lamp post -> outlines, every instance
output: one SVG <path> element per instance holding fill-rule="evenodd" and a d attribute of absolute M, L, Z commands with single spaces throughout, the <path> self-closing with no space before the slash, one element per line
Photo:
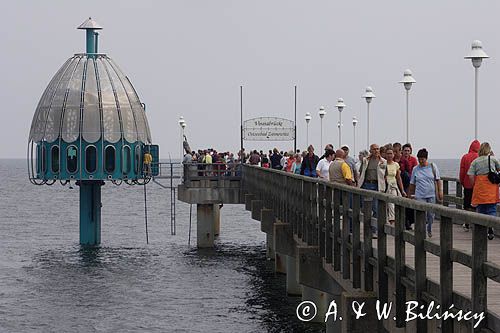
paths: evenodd
<path fill-rule="evenodd" d="M 323 147 L 323 141 L 322 143 L 323 137 L 323 129 L 322 122 L 323 118 L 325 115 L 326 114 L 324 106 L 320 106 L 318 114 L 319 114 L 320 120 L 320 148 Z"/>
<path fill-rule="evenodd" d="M 339 113 L 339 125 L 340 123 L 339 130 L 339 149 L 341 146 L 342 142 L 341 129 L 342 125 L 341 116 L 343 110 L 345 106 L 343 98 L 338 98 L 337 104 L 335 105 L 338 109 Z"/>
<path fill-rule="evenodd" d="M 402 80 L 398 83 L 402 83 L 406 91 L 406 143 L 409 143 L 409 92 L 411 88 L 413 83 L 416 83 L 416 81 L 412 76 L 412 70 L 408 69 L 404 71 L 404 75 Z"/>
<path fill-rule="evenodd" d="M 475 110 L 475 129 L 474 131 L 476 140 L 478 137 L 478 72 L 482 62 L 482 59 L 489 58 L 489 57 L 483 50 L 481 41 L 475 39 L 472 43 L 472 49 L 470 54 L 464 57 L 466 59 L 471 59 L 473 66 L 475 69 L 475 106 L 474 104 Z"/>
<path fill-rule="evenodd" d="M 308 128 L 309 123 L 312 118 L 310 113 L 308 112 L 307 112 L 304 119 L 305 119 L 306 123 L 306 144 L 308 148 L 309 145 Z"/>
<path fill-rule="evenodd" d="M 369 110 L 370 104 L 372 101 L 372 99 L 376 97 L 374 93 L 373 94 L 373 90 L 369 85 L 365 90 L 365 94 L 361 97 L 364 98 L 366 100 L 367 106 L 367 148 L 369 148 L 370 143 L 369 131 L 370 127 L 369 116 Z"/>
<path fill-rule="evenodd" d="M 356 135 L 355 131 L 358 121 L 356 117 L 357 116 L 353 116 L 352 120 L 353 128 L 353 155 L 357 154 L 356 153 Z"/>
<path fill-rule="evenodd" d="M 181 128 L 180 134 L 181 136 L 181 143 L 180 158 L 182 164 L 183 156 L 183 142 L 184 130 L 186 126 L 186 121 L 185 121 L 183 116 L 180 116 L 178 122 Z"/>

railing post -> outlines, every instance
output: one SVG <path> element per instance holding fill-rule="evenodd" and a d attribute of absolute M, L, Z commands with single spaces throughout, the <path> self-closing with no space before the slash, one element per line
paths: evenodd
<path fill-rule="evenodd" d="M 388 302 L 388 277 L 385 271 L 387 264 L 387 240 L 384 228 L 386 222 L 387 210 L 387 205 L 385 201 L 379 199 L 378 203 L 377 222 L 378 233 L 377 238 L 377 263 L 378 285 L 378 299 L 384 304 Z M 366 207 L 364 212 L 368 215 L 365 219 L 369 221 L 368 225 L 365 229 L 369 228 L 369 242 L 371 246 L 371 204 L 368 209 Z"/>
<path fill-rule="evenodd" d="M 338 189 L 334 189 L 334 209 L 333 214 L 334 218 L 333 227 L 333 263 L 334 271 L 341 271 L 341 246 L 338 241 L 340 234 L 340 213 L 341 215 L 340 209 L 341 191 Z"/>
<path fill-rule="evenodd" d="M 405 275 L 405 244 L 403 236 L 405 228 L 405 210 L 403 206 L 395 205 L 396 222 L 395 229 L 395 276 L 396 320 L 396 327 L 404 327 L 406 322 L 405 321 L 406 297 L 406 288 L 402 282 L 403 278 Z"/>
<path fill-rule="evenodd" d="M 318 225 L 319 241 L 319 245 L 320 257 L 325 257 L 325 240 L 326 236 L 325 219 L 325 184 L 320 183 L 318 186 L 318 193 L 319 221 Z"/>
<path fill-rule="evenodd" d="M 350 200 L 352 197 L 352 257 L 353 275 L 352 280 L 353 288 L 361 288 L 361 259 L 360 254 L 361 250 L 360 233 L 360 196 L 357 194 L 351 194 L 347 193 Z M 346 206 L 349 207 L 349 199 Z"/>
<path fill-rule="evenodd" d="M 311 218 L 312 226 L 311 231 L 312 229 L 311 238 L 311 245 L 317 246 L 318 244 L 319 228 L 319 217 L 318 206 L 319 202 L 318 197 L 318 184 L 319 183 L 315 182 L 311 184 Z"/>
<path fill-rule="evenodd" d="M 341 192 L 342 202 L 342 210 L 343 214 L 342 223 L 342 244 L 341 242 L 342 250 L 342 277 L 345 279 L 349 279 L 351 275 L 350 272 L 350 263 L 351 259 L 348 247 L 349 239 L 349 200 L 348 193 L 342 190 Z"/>
<path fill-rule="evenodd" d="M 371 219 L 372 205 L 372 201 L 370 197 L 363 197 L 363 226 L 364 248 L 364 291 L 373 291 L 373 268 L 369 261 L 369 260 L 373 255 L 372 236 Z"/>
<path fill-rule="evenodd" d="M 452 230 L 453 223 L 451 218 L 445 216 L 441 216 L 440 227 L 440 297 L 441 313 L 446 312 L 453 303 L 453 263 L 452 259 L 453 239 L 453 228 Z M 453 333 L 453 320 L 445 320 L 444 317 L 441 321 L 441 332 L 446 333 Z M 485 237 L 481 242 L 485 243 Z"/>
<path fill-rule="evenodd" d="M 487 308 L 487 279 L 483 267 L 484 262 L 487 260 L 488 247 L 487 238 L 487 227 L 477 224 L 472 224 L 472 265 L 471 269 L 472 279 L 471 284 L 472 312 L 477 313 L 486 312 Z M 479 330 L 485 326 L 485 321 L 482 321 L 477 328 Z"/>
<path fill-rule="evenodd" d="M 325 259 L 326 263 L 332 263 L 332 253 L 333 249 L 332 244 L 333 217 L 332 212 L 333 204 L 332 200 L 333 192 L 331 186 L 326 186 L 326 211 L 325 218 L 326 216 L 325 229 Z"/>
<path fill-rule="evenodd" d="M 463 188 L 459 181 L 456 181 L 456 197 L 458 198 L 462 198 L 463 200 Z M 456 208 L 461 209 L 463 209 L 463 205 L 461 204 L 456 204 Z"/>
<path fill-rule="evenodd" d="M 417 303 L 427 309 L 427 304 L 423 297 L 423 293 L 426 292 L 426 285 L 427 279 L 426 268 L 426 256 L 424 239 L 425 241 L 426 211 L 416 210 L 415 213 L 415 243 L 414 247 L 415 279 L 415 294 Z M 417 321 L 417 333 L 427 333 L 427 320 L 418 318 Z M 419 309 L 421 313 L 425 311 Z"/>
<path fill-rule="evenodd" d="M 444 198 L 444 197 L 449 195 L 449 181 L 447 180 L 443 180 L 443 200 Z M 447 207 L 449 206 L 449 205 L 448 201 L 444 200 L 443 201 L 443 205 Z"/>

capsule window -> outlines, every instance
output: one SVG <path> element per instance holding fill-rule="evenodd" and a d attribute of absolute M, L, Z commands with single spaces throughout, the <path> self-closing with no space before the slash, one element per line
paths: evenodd
<path fill-rule="evenodd" d="M 67 149 L 66 159 L 67 171 L 70 173 L 74 173 L 77 171 L 78 167 L 78 156 L 77 151 L 78 153 L 77 147 L 73 145 L 70 145 Z"/>
<path fill-rule="evenodd" d="M 108 173 L 113 173 L 115 170 L 116 163 L 115 152 L 115 148 L 110 145 L 105 148 L 105 171 Z"/>
<path fill-rule="evenodd" d="M 85 166 L 86 170 L 88 173 L 92 173 L 96 172 L 97 166 L 97 151 L 95 146 L 91 145 L 86 148 L 85 153 Z"/>
<path fill-rule="evenodd" d="M 39 157 L 40 165 L 40 169 L 42 174 L 45 174 L 47 170 L 46 161 L 46 149 L 44 145 L 42 144 L 40 151 L 40 159 Z"/>
<path fill-rule="evenodd" d="M 141 171 L 142 169 L 141 148 L 140 146 L 136 146 L 135 151 L 135 170 L 136 174 L 139 174 Z"/>
<path fill-rule="evenodd" d="M 52 173 L 58 173 L 59 171 L 59 147 L 57 146 L 52 146 L 51 151 L 51 169 Z"/>
<path fill-rule="evenodd" d="M 124 174 L 128 174 L 131 170 L 131 150 L 129 146 L 124 146 L 122 150 L 122 171 Z"/>

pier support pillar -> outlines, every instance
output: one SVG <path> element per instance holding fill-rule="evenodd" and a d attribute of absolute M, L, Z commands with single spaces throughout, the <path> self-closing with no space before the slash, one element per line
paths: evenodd
<path fill-rule="evenodd" d="M 275 219 L 274 214 L 272 210 L 263 208 L 261 211 L 261 231 L 266 233 L 266 256 L 268 259 L 275 260 L 274 232 L 274 225 Z"/>
<path fill-rule="evenodd" d="M 215 204 L 214 207 L 214 236 L 216 237 L 220 235 L 220 209 L 222 208 L 220 204 Z"/>
<path fill-rule="evenodd" d="M 284 256 L 286 261 L 286 286 L 287 294 L 290 295 L 302 295 L 302 290 L 301 286 L 297 281 L 297 271 L 296 258 L 289 256 Z"/>
<path fill-rule="evenodd" d="M 376 314 L 376 303 L 377 297 L 375 292 L 367 292 L 351 293 L 343 292 L 341 296 L 341 304 L 342 332 L 371 332 L 378 326 L 378 320 Z M 359 303 L 366 303 L 363 308 L 366 315 L 356 320 L 356 315 L 352 309 L 352 301 L 356 301 Z"/>
<path fill-rule="evenodd" d="M 328 319 L 325 324 L 326 324 L 326 333 L 334 333 L 341 332 L 341 322 L 339 318 L 341 315 L 341 311 L 340 307 L 341 301 L 341 295 L 337 295 L 327 294 L 327 311 L 330 310 L 329 307 L 330 303 L 334 301 L 337 307 L 337 315 L 336 320 L 334 320 L 335 318 L 333 314 L 328 317 Z M 332 311 L 336 310 L 332 307 L 331 311 Z"/>
<path fill-rule="evenodd" d="M 100 181 L 80 181 L 76 184 L 80 186 L 80 245 L 92 246 L 100 244 L 101 224 L 101 209 L 102 205 L 101 200 L 101 187 L 105 182 L 98 180 Z"/>
<path fill-rule="evenodd" d="M 254 200 L 255 196 L 252 194 L 245 194 L 245 208 L 247 211 L 251 211 L 251 201 Z"/>
<path fill-rule="evenodd" d="M 220 217 L 219 204 L 197 204 L 197 247 L 200 248 L 214 247 L 214 239 L 215 231 L 216 219 Z"/>
<path fill-rule="evenodd" d="M 259 221 L 261 220 L 261 212 L 263 205 L 263 204 L 262 200 L 252 200 L 251 203 L 251 215 L 252 219 Z"/>
<path fill-rule="evenodd" d="M 312 301 L 316 305 L 317 309 L 317 314 L 313 320 L 312 318 L 312 322 L 324 323 L 325 318 L 325 314 L 327 313 L 329 303 L 329 299 L 328 294 L 319 290 L 308 287 L 309 286 L 302 285 L 302 301 Z"/>
<path fill-rule="evenodd" d="M 285 257 L 287 256 L 281 254 L 277 252 L 275 252 L 275 272 L 277 273 L 281 273 L 286 274 L 286 261 Z"/>

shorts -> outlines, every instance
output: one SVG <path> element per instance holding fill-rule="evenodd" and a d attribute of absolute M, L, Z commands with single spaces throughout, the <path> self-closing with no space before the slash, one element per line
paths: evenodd
<path fill-rule="evenodd" d="M 474 210 L 474 209 L 471 205 L 472 196 L 473 192 L 473 189 L 468 189 L 464 188 L 463 191 L 463 209 L 468 210 Z"/>

